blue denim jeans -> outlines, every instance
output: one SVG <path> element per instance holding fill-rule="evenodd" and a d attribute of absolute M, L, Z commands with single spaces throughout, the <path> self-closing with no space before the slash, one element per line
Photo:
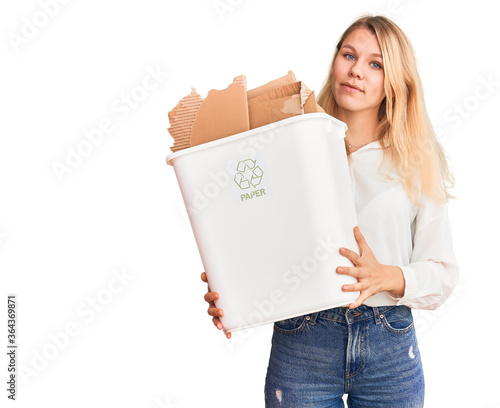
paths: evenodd
<path fill-rule="evenodd" d="M 424 378 L 411 309 L 405 306 L 370 307 L 363 305 L 350 311 L 347 307 L 334 308 L 281 321 L 275 322 L 270 356 L 265 385 L 265 407 L 296 408 L 344 408 L 343 395 L 347 394 L 348 406 L 352 408 L 372 408 L 379 407 L 410 408 L 423 407 L 424 393 Z"/>

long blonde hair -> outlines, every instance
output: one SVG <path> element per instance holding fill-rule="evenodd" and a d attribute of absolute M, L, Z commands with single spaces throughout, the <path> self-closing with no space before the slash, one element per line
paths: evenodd
<path fill-rule="evenodd" d="M 401 182 L 408 196 L 416 205 L 421 206 L 418 196 L 422 192 L 439 202 L 443 202 L 453 197 L 448 190 L 456 183 L 449 168 L 447 156 L 437 138 L 430 121 L 424 102 L 421 80 L 417 68 L 412 46 L 403 32 L 396 24 L 386 17 L 365 15 L 352 23 L 342 35 L 336 47 L 327 78 L 318 96 L 318 104 L 329 114 L 335 117 L 338 106 L 332 93 L 332 73 L 333 65 L 345 38 L 357 28 L 366 28 L 377 37 L 383 59 L 385 97 L 380 106 L 378 114 L 379 123 L 376 129 L 376 135 L 384 149 L 384 163 L 390 156 L 398 172 Z"/>

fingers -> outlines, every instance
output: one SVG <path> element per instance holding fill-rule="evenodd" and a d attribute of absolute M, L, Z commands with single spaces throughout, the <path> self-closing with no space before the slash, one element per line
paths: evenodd
<path fill-rule="evenodd" d="M 224 314 L 223 310 L 215 306 L 215 300 L 219 300 L 219 293 L 210 291 L 210 287 L 208 285 L 208 291 L 203 298 L 209 303 L 209 307 L 207 311 L 209 315 L 213 316 L 212 320 L 214 324 L 219 330 L 223 330 L 223 326 L 219 318 L 221 316 Z M 201 275 L 201 280 L 206 283 L 208 283 L 207 277 L 205 271 Z M 225 332 L 227 339 L 231 338 L 231 332 Z"/>
<path fill-rule="evenodd" d="M 226 330 L 224 329 L 222 329 L 224 332 L 228 340 L 229 339 L 231 338 L 231 334 L 230 332 L 226 332 Z"/>
<path fill-rule="evenodd" d="M 358 282 L 356 283 L 343 285 L 341 289 L 344 292 L 360 292 L 360 295 L 355 302 L 351 303 L 349 306 L 351 309 L 360 306 L 364 300 L 368 298 L 367 292 L 365 287 L 366 285 L 362 282 Z M 353 267 L 337 267 L 337 273 L 352 276 L 357 278 L 361 276 L 361 269 Z"/>
<path fill-rule="evenodd" d="M 204 296 L 204 300 L 209 303 L 212 302 L 212 303 L 219 299 L 219 295 L 218 292 L 214 292 L 208 291 Z"/>
<path fill-rule="evenodd" d="M 224 327 L 223 326 L 219 318 L 217 317 L 213 317 L 212 320 L 215 326 L 220 330 Z"/>
<path fill-rule="evenodd" d="M 368 288 L 361 282 L 349 285 L 342 285 L 342 292 L 360 292 L 358 297 L 353 303 L 349 304 L 349 308 L 352 309 L 356 308 L 362 305 L 364 301 L 374 294 L 374 292 Z"/>
<path fill-rule="evenodd" d="M 210 316 L 219 317 L 223 316 L 224 314 L 223 309 L 218 308 L 214 306 L 210 306 L 207 310 L 207 312 Z"/>
<path fill-rule="evenodd" d="M 354 235 L 359 247 L 359 255 L 355 252 L 343 247 L 339 250 L 340 254 L 346 257 L 354 263 L 356 263 L 365 252 L 370 251 L 370 249 L 363 235 L 362 235 L 358 226 L 356 226 L 353 231 L 354 231 Z"/>
<path fill-rule="evenodd" d="M 219 308 L 216 307 L 215 304 L 214 300 L 218 300 L 219 296 L 217 292 L 209 292 L 205 295 L 205 299 L 209 304 L 209 308 L 208 306 L 207 313 L 211 316 L 215 316 L 213 317 L 222 316 L 224 315 L 223 309 Z"/>
<path fill-rule="evenodd" d="M 357 226 L 355 227 L 354 228 L 354 237 L 356 240 L 360 249 L 365 245 L 365 238 L 359 229 L 359 227 Z"/>
<path fill-rule="evenodd" d="M 204 296 L 204 300 L 209 303 L 209 308 L 207 309 L 207 313 L 212 316 L 222 316 L 224 313 L 222 309 L 216 307 L 215 305 L 215 301 L 219 299 L 219 295 L 218 292 L 212 292 L 208 291 Z"/>
<path fill-rule="evenodd" d="M 363 284 L 361 283 L 354 283 L 356 284 L 347 285 L 343 285 L 342 287 L 342 291 L 345 292 L 356 292 L 356 291 L 360 292 L 364 290 L 365 289 Z"/>
<path fill-rule="evenodd" d="M 219 317 L 224 315 L 223 309 L 219 309 L 215 307 L 210 307 L 208 310 L 208 314 L 213 316 L 212 320 L 214 324 L 219 330 L 223 330 L 223 326 L 221 321 Z M 231 333 L 227 332 L 225 332 L 226 337 L 229 339 L 231 338 Z"/>
<path fill-rule="evenodd" d="M 358 226 L 356 226 L 353 231 L 354 231 L 354 235 L 356 240 L 359 242 L 365 241 L 364 238 L 364 236 L 362 235 Z"/>
<path fill-rule="evenodd" d="M 359 255 L 353 251 L 343 247 L 342 246 L 339 250 L 340 254 L 346 257 L 354 263 L 359 257 Z M 361 233 L 358 226 L 356 226 L 353 231 L 354 231 L 354 235 L 360 249 L 361 251 L 361 241 L 364 241 L 364 238 Z"/>
<path fill-rule="evenodd" d="M 359 247 L 360 255 L 362 256 L 366 253 L 371 253 L 371 249 L 365 239 L 360 230 L 358 226 L 357 225 L 354 229 L 354 235 Z"/>
<path fill-rule="evenodd" d="M 209 292 L 205 295 L 205 299 L 209 304 L 209 308 L 207 309 L 207 313 L 211 316 L 213 316 L 212 320 L 215 326 L 220 330 L 224 327 L 223 326 L 219 318 L 220 317 L 224 315 L 224 313 L 223 309 L 217 308 L 215 305 L 214 300 L 218 300 L 219 296 L 217 292 Z M 227 338 L 227 333 L 226 332 L 226 336 Z M 229 336 L 228 338 L 230 338 L 230 334 Z"/>
<path fill-rule="evenodd" d="M 361 268 L 354 267 L 350 267 L 340 266 L 335 271 L 339 274 L 345 275 L 349 275 L 358 278 L 362 276 L 362 272 Z"/>
<path fill-rule="evenodd" d="M 366 291 L 362 291 L 360 295 L 356 300 L 356 301 L 350 304 L 348 308 L 352 309 L 356 308 L 362 305 L 363 303 L 371 294 Z"/>
<path fill-rule="evenodd" d="M 347 258 L 355 264 L 359 260 L 360 256 L 356 253 L 355 252 L 343 247 L 342 246 L 339 250 L 339 253 Z"/>
<path fill-rule="evenodd" d="M 212 319 L 214 324 L 219 330 L 223 330 L 224 331 L 227 338 L 228 339 L 232 338 L 231 337 L 231 333 L 230 332 L 226 332 L 223 328 L 223 326 L 218 317 L 213 317 L 213 319 Z"/>

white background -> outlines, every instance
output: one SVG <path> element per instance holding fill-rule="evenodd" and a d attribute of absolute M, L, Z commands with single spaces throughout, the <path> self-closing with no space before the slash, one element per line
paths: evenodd
<path fill-rule="evenodd" d="M 221 0 L 229 8 L 218 12 L 214 1 L 123 1 L 69 0 L 47 13 L 42 6 L 49 0 L 5 2 L 0 6 L 1 40 L 0 249 L 0 406 L 7 406 L 7 293 L 18 294 L 18 369 L 24 369 L 18 378 L 17 400 L 12 406 L 92 407 L 264 407 L 264 382 L 269 356 L 272 324 L 229 340 L 212 325 L 203 296 L 207 286 L 199 279 L 203 269 L 191 228 L 187 221 L 173 168 L 164 163 L 172 145 L 167 114 L 193 86 L 204 97 L 210 88 L 224 89 L 236 75 L 246 74 L 249 90 L 291 71 L 318 93 L 325 79 L 336 42 L 345 28 L 363 12 L 382 12 L 402 27 L 415 48 L 431 120 L 439 131 L 455 171 L 457 199 L 449 205 L 455 249 L 461 268 L 460 286 L 448 302 L 437 311 L 415 313 L 426 380 L 426 407 L 500 407 L 498 392 L 498 340 L 494 340 L 499 273 L 496 260 L 499 222 L 495 190 L 499 171 L 497 155 L 500 70 L 498 15 L 487 0 L 465 1 L 389 0 L 348 2 L 314 1 Z M 103 120 L 110 130 L 78 163 L 75 157 L 61 178 L 54 171 L 55 162 L 67 166 L 68 152 L 86 140 L 83 132 L 98 128 Z M 150 70 L 164 73 L 144 92 L 139 88 Z M 121 99 L 127 96 L 137 97 L 129 109 Z M 113 272 L 127 277 L 122 282 L 113 280 Z M 90 312 L 93 298 L 99 311 Z"/>

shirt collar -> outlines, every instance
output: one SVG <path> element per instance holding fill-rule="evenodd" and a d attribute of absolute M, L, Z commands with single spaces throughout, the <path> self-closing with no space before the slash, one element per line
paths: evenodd
<path fill-rule="evenodd" d="M 381 142 L 377 140 L 377 141 L 370 142 L 354 152 L 353 152 L 349 155 L 354 156 L 366 150 L 376 148 L 382 148 Z"/>

